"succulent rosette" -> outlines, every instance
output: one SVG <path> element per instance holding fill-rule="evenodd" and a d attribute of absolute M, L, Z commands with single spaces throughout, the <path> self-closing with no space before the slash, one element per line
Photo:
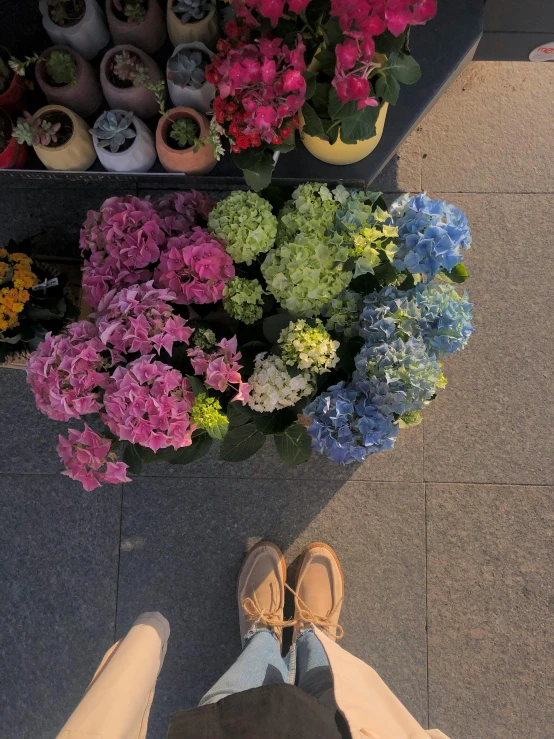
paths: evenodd
<path fill-rule="evenodd" d="M 468 276 L 461 260 L 472 240 L 466 218 L 456 206 L 421 195 L 400 197 L 389 209 L 380 194 L 306 182 L 294 191 L 272 192 L 272 202 L 254 193 L 235 192 L 217 204 L 197 191 L 165 195 L 155 203 L 132 196 L 108 199 L 98 212 L 89 211 L 80 239 L 86 260 L 83 272 L 85 295 L 95 308 L 88 321 L 73 322 L 59 335 L 48 334 L 29 359 L 27 375 L 38 409 L 56 421 L 84 420 L 85 428 L 61 437 L 58 449 L 67 475 L 91 491 L 103 483 L 126 482 L 150 461 L 192 464 L 217 444 L 221 461 L 240 462 L 258 452 L 271 439 L 282 462 L 292 466 L 306 462 L 314 451 L 339 464 L 362 463 L 374 454 L 392 449 L 400 430 L 420 423 L 425 408 L 446 384 L 442 361 L 465 347 L 472 332 L 472 307 L 467 293 L 458 287 Z"/>

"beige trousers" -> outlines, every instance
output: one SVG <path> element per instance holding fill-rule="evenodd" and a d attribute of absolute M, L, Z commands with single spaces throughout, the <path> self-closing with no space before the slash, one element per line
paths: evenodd
<path fill-rule="evenodd" d="M 153 698 L 156 681 L 164 661 L 170 630 L 168 621 L 159 613 L 144 613 L 139 617 L 125 638 L 114 645 L 106 654 L 94 676 L 83 698 L 59 734 L 57 739 L 145 739 L 149 713 Z"/>

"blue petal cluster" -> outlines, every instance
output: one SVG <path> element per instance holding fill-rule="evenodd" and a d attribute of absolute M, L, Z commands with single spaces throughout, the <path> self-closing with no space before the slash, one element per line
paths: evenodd
<path fill-rule="evenodd" d="M 312 416 L 308 432 L 312 439 L 312 448 L 328 456 L 337 463 L 346 464 L 363 461 L 368 455 L 393 448 L 398 432 L 398 424 L 394 422 L 394 417 L 383 413 L 374 406 L 365 388 L 361 386 L 357 387 L 345 387 L 345 382 L 330 387 L 305 408 L 304 413 Z"/>
<path fill-rule="evenodd" d="M 423 339 L 429 352 L 437 358 L 464 348 L 473 330 L 471 323 L 472 315 L 472 305 L 468 300 L 467 291 L 461 297 L 452 285 L 435 283 L 420 283 L 410 290 L 402 291 L 392 287 L 387 287 L 366 297 L 360 323 L 360 335 L 371 345 L 392 341 L 397 338 L 417 337 Z"/>
<path fill-rule="evenodd" d="M 355 359 L 356 370 L 353 376 L 353 383 L 368 395 L 377 409 L 383 413 L 401 415 L 405 413 L 423 409 L 425 405 L 434 395 L 441 376 L 441 369 L 436 359 L 428 353 L 424 340 L 412 337 L 405 341 L 399 338 L 389 343 L 372 344 L 366 343 Z"/>
<path fill-rule="evenodd" d="M 453 205 L 440 200 L 433 200 L 423 193 L 412 197 L 404 196 L 393 203 L 390 209 L 394 224 L 398 229 L 400 243 L 393 264 L 400 271 L 407 270 L 413 274 L 425 274 L 430 281 L 442 268 L 450 272 L 462 259 L 461 250 L 469 248 L 472 240 L 466 217 L 460 209 Z"/>

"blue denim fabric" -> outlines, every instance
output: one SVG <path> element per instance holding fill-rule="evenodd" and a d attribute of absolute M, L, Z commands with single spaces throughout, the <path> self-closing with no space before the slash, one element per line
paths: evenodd
<path fill-rule="evenodd" d="M 281 656 L 280 645 L 273 633 L 267 630 L 257 630 L 247 641 L 237 660 L 204 696 L 199 705 L 214 703 L 232 694 L 269 684 L 282 683 L 297 684 L 299 688 L 316 698 L 329 707 L 334 709 L 333 686 L 332 675 L 324 649 L 312 630 L 305 631 L 298 638 L 285 659 Z"/>

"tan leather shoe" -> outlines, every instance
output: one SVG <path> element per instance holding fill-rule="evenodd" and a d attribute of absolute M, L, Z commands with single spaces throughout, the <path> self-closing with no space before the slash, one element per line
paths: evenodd
<path fill-rule="evenodd" d="M 330 638 L 334 641 L 342 637 L 343 632 L 342 627 L 338 624 L 344 597 L 344 576 L 337 555 L 329 545 L 321 542 L 316 542 L 309 545 L 302 554 L 297 567 L 295 594 L 295 638 L 304 630 L 312 624 L 320 628 Z"/>
<path fill-rule="evenodd" d="M 241 638 L 243 646 L 248 631 L 254 626 L 271 630 L 281 643 L 282 639 L 282 628 L 286 625 L 283 619 L 283 611 L 285 599 L 286 563 L 281 551 L 273 542 L 262 541 L 255 545 L 247 555 L 239 573 L 238 586 L 237 590 Z"/>

